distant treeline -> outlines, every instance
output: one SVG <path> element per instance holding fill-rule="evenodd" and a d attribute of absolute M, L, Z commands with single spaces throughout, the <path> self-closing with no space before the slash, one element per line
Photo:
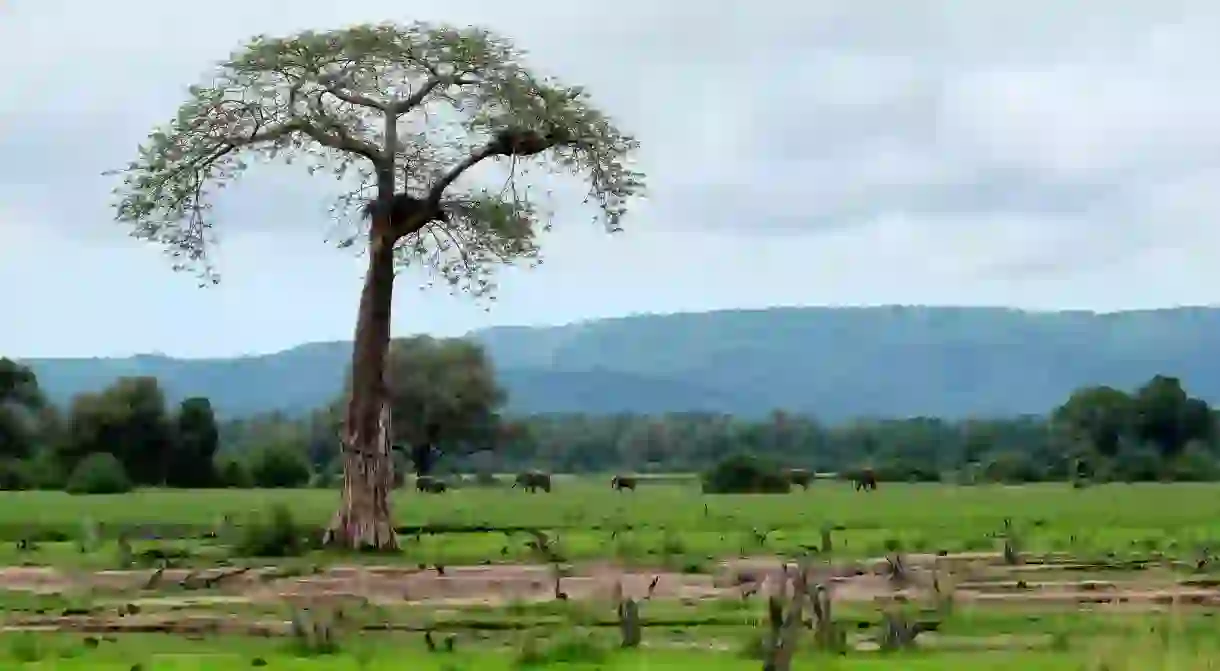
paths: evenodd
<path fill-rule="evenodd" d="M 714 414 L 499 416 L 505 397 L 488 375 L 472 377 L 462 366 L 484 366 L 476 347 L 466 358 L 437 355 L 448 343 L 423 338 L 396 350 L 400 357 L 425 356 L 430 363 L 450 362 L 426 375 L 402 376 L 393 393 L 399 474 L 521 471 L 651 473 L 704 471 L 731 456 L 748 453 L 786 467 L 839 472 L 871 467 L 881 480 L 926 481 L 936 480 L 1017 482 L 1080 478 L 1096 481 L 1210 480 L 1218 477 L 1217 416 L 1205 401 L 1189 396 L 1176 378 L 1158 376 L 1130 392 L 1103 386 L 1079 389 L 1046 416 L 957 421 L 928 418 L 862 420 L 828 427 L 811 417 L 777 411 L 761 422 Z M 65 488 L 76 491 L 122 491 L 133 486 L 204 487 L 248 487 L 331 486 L 337 477 L 340 403 L 336 402 L 302 419 L 270 415 L 218 423 L 207 398 L 190 398 L 171 408 L 156 378 L 122 378 L 102 392 L 78 395 L 65 410 L 47 403 L 31 370 L 9 360 L 0 358 L 0 488 Z M 487 386 L 481 393 L 452 387 L 474 379 Z M 443 402 L 456 397 L 483 399 L 474 406 Z M 413 425 L 415 416 L 431 417 L 427 425 Z"/>

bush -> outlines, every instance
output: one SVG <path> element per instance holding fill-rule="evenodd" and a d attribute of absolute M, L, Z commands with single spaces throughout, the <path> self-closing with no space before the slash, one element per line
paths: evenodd
<path fill-rule="evenodd" d="M 928 466 L 915 463 L 905 463 L 900 460 L 882 464 L 876 471 L 875 475 L 879 481 L 894 482 L 928 483 L 941 482 L 942 474 L 938 469 Z"/>
<path fill-rule="evenodd" d="M 303 553 L 306 547 L 304 530 L 298 525 L 288 507 L 283 504 L 273 505 L 265 518 L 252 518 L 241 530 L 240 537 L 235 549 L 240 556 L 257 557 L 282 557 L 297 556 Z"/>
<path fill-rule="evenodd" d="M 1168 460 L 1165 470 L 1165 474 L 1170 480 L 1180 482 L 1209 482 L 1217 480 L 1220 474 L 1215 457 L 1202 444 L 1192 443 L 1186 446 L 1183 452 Z"/>
<path fill-rule="evenodd" d="M 791 482 L 786 473 L 775 464 L 750 455 L 735 455 L 721 461 L 703 476 L 703 492 L 717 494 L 725 493 L 788 493 L 791 488 Z"/>
<path fill-rule="evenodd" d="M 986 480 L 994 483 L 1009 484 L 1014 485 L 1040 481 L 1042 477 L 1035 465 L 1028 455 L 1014 451 L 1005 451 L 995 454 L 983 467 L 983 474 Z"/>
<path fill-rule="evenodd" d="M 24 464 L 16 460 L 5 460 L 0 462 L 0 491 L 22 491 L 34 488 L 33 487 Z"/>
<path fill-rule="evenodd" d="M 244 461 L 230 456 L 224 456 L 216 459 L 215 469 L 220 486 L 227 488 L 237 488 L 241 489 L 252 488 L 254 484 L 249 469 Z"/>
<path fill-rule="evenodd" d="M 573 665 L 601 667 L 609 657 L 610 646 L 603 636 L 588 631 L 576 630 L 562 633 L 550 640 L 542 640 L 532 635 L 527 636 L 522 642 L 514 661 L 517 668 L 530 668 Z"/>
<path fill-rule="evenodd" d="M 1158 480 L 1162 477 L 1164 465 L 1158 452 L 1150 445 L 1130 445 L 1123 446 L 1114 459 L 1101 460 L 1094 479 L 1100 482 L 1118 481 L 1127 482 L 1149 482 Z"/>
<path fill-rule="evenodd" d="M 253 486 L 261 488 L 291 488 L 302 487 L 308 484 L 311 477 L 311 467 L 306 455 L 300 450 L 286 444 L 276 444 L 257 449 L 249 456 L 249 471 Z"/>
<path fill-rule="evenodd" d="M 132 490 L 132 483 L 122 465 L 115 456 L 109 453 L 94 453 L 87 456 L 76 465 L 66 483 L 65 490 L 72 494 L 108 494 L 125 493 Z"/>
<path fill-rule="evenodd" d="M 61 490 L 65 489 L 68 474 L 64 472 L 63 466 L 51 449 L 40 449 L 28 458 L 17 461 L 13 464 L 22 475 L 29 488 L 39 490 Z"/>

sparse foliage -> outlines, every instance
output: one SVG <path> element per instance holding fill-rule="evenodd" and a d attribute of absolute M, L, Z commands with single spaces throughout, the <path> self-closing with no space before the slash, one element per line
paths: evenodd
<path fill-rule="evenodd" d="M 253 161 L 280 158 L 303 161 L 310 172 L 329 171 L 349 187 L 337 205 L 337 214 L 354 215 L 376 197 L 378 169 L 391 167 L 394 192 L 407 194 L 445 215 L 404 231 L 396 260 L 433 269 L 449 283 L 483 294 L 492 288 L 490 273 L 501 262 L 538 257 L 534 234 L 548 223 L 531 192 L 515 182 L 528 167 L 582 175 L 608 229 L 617 230 L 630 200 L 642 191 L 642 176 L 630 166 L 637 143 L 591 105 L 585 90 L 534 74 L 523 61 L 523 53 L 509 40 L 483 28 L 416 23 L 364 25 L 326 32 L 309 31 L 282 38 L 258 35 L 230 56 L 204 84 L 194 86 L 173 120 L 150 135 L 138 158 L 124 169 L 116 207 L 119 220 L 131 224 L 135 237 L 165 246 L 179 263 L 215 278 L 208 256 L 214 222 L 208 218 L 212 193 L 247 170 Z M 485 185 L 456 190 L 457 177 L 480 162 L 506 158 L 512 179 L 500 189 Z M 403 214 L 410 201 L 401 198 L 389 206 Z M 340 244 L 354 245 L 357 236 L 348 236 Z"/>

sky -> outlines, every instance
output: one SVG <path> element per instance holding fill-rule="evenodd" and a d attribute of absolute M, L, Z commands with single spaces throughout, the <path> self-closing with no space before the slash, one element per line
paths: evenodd
<path fill-rule="evenodd" d="M 640 166 L 648 175 L 649 197 L 634 204 L 620 235 L 605 235 L 578 202 L 555 202 L 555 231 L 543 238 L 546 263 L 536 270 L 505 270 L 494 304 L 421 288 L 427 277 L 403 273 L 396 284 L 394 334 L 452 335 L 500 324 L 556 324 L 608 316 L 780 305 L 1004 305 L 1032 309 L 1124 309 L 1220 303 L 1220 100 L 1220 4 L 1210 0 L 1106 0 L 999 2 L 857 0 L 567 3 L 539 0 L 295 0 L 211 0 L 203 5 L 146 1 L 0 0 L 0 61 L 9 63 L 0 97 L 0 356 L 114 356 L 156 352 L 189 358 L 272 352 L 310 341 L 351 339 L 364 260 L 326 241 L 333 228 L 325 211 L 339 187 L 291 168 L 254 170 L 217 202 L 219 286 L 205 289 L 115 222 L 106 170 L 125 166 L 152 127 L 169 120 L 191 85 L 252 34 L 282 34 L 373 21 L 441 21 L 484 26 L 515 39 L 537 69 L 586 86 L 597 104 L 641 140 Z"/>

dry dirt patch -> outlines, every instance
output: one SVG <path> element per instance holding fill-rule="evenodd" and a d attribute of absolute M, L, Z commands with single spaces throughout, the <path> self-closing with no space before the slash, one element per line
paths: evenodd
<path fill-rule="evenodd" d="M 0 567 L 0 590 L 61 594 L 88 591 L 96 596 L 107 595 L 154 610 L 174 608 L 181 612 L 140 618 L 96 615 L 62 622 L 70 628 L 104 632 L 107 627 L 202 630 L 240 626 L 231 618 L 207 610 L 223 604 L 293 602 L 343 602 L 351 600 L 379 604 L 417 604 L 452 608 L 555 600 L 555 575 L 553 567 L 541 565 L 488 565 L 421 569 L 402 567 L 335 567 L 289 578 L 273 567 L 237 573 L 232 568 L 206 571 L 164 570 L 155 589 L 146 589 L 153 571 L 106 571 L 91 573 L 32 567 Z M 817 567 L 815 580 L 828 585 L 837 602 L 883 602 L 920 599 L 929 595 L 933 566 L 950 567 L 958 583 L 955 600 L 981 605 L 1084 606 L 1101 603 L 1119 604 L 1126 608 L 1157 609 L 1173 604 L 1220 605 L 1220 589 L 1193 584 L 1175 584 L 1167 573 L 1137 572 L 1110 575 L 1106 581 L 1036 581 L 1030 573 L 1003 566 L 995 554 L 905 556 L 908 580 L 900 586 L 890 579 L 884 559 Z M 751 592 L 764 594 L 782 583 L 783 560 L 773 557 L 726 561 L 711 576 L 629 569 L 606 563 L 577 565 L 560 580 L 560 590 L 572 600 L 611 600 L 620 587 L 628 597 L 687 601 L 738 596 Z M 210 589 L 175 592 L 164 587 L 223 575 L 229 575 Z M 52 621 L 29 624 L 53 625 Z"/>

